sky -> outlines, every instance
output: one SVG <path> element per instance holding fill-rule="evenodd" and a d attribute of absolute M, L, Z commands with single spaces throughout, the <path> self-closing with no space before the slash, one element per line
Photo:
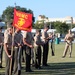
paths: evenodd
<path fill-rule="evenodd" d="M 15 6 L 15 4 L 16 2 L 16 6 L 24 7 L 28 9 L 31 9 L 33 12 L 36 20 L 38 19 L 36 18 L 40 15 L 45 15 L 46 17 L 53 18 L 62 18 L 68 16 L 75 17 L 75 0 L 0 0 L 0 15 L 2 15 L 2 12 L 7 8 L 5 7 L 11 6 Z"/>

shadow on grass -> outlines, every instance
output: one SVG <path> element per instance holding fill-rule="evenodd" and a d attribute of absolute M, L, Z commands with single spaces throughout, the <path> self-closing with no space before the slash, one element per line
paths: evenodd
<path fill-rule="evenodd" d="M 25 70 L 24 65 L 22 69 L 22 74 L 20 75 L 75 75 L 75 62 L 68 62 L 64 63 L 49 63 L 49 66 L 46 67 L 42 66 L 42 69 L 39 70 L 34 68 L 33 66 L 32 69 L 34 72 L 29 73 L 25 72 Z M 1 69 L 0 70 L 0 75 L 4 75 L 4 68 L 3 68 Z"/>

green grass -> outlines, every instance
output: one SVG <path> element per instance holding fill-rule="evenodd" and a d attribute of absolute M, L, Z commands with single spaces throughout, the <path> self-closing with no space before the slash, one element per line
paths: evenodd
<path fill-rule="evenodd" d="M 69 52 L 68 52 L 66 57 L 64 58 L 62 58 L 62 56 L 64 49 L 65 44 L 64 43 L 60 43 L 60 44 L 55 45 L 55 56 L 51 56 L 51 49 L 49 50 L 48 63 L 50 66 L 48 67 L 42 67 L 42 69 L 40 70 L 38 70 L 33 67 L 32 66 L 32 70 L 35 72 L 30 73 L 26 73 L 25 70 L 25 65 L 26 64 L 22 63 L 22 68 L 23 66 L 22 70 L 22 74 L 20 75 L 75 75 L 75 44 L 73 44 L 72 57 L 73 58 L 69 58 Z M 4 75 L 5 69 L 6 68 L 2 68 L 1 70 L 0 68 L 0 75 Z M 4 62 L 3 65 L 4 67 Z"/>

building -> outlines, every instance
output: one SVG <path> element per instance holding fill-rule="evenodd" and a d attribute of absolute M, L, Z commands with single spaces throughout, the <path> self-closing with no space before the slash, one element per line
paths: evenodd
<path fill-rule="evenodd" d="M 70 24 L 75 24 L 75 18 L 69 16 L 62 18 L 49 18 L 42 15 L 39 15 L 38 18 L 39 24 L 41 20 L 44 20 L 44 22 L 54 22 L 59 21 L 63 23 L 64 22 Z"/>

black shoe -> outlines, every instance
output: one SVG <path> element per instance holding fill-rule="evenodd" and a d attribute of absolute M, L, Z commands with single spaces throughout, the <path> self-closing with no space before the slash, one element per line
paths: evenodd
<path fill-rule="evenodd" d="M 55 56 L 53 53 L 52 56 Z"/>
<path fill-rule="evenodd" d="M 47 64 L 43 64 L 43 66 L 50 66 Z"/>
<path fill-rule="evenodd" d="M 34 72 L 31 70 L 26 70 L 26 72 Z"/>
<path fill-rule="evenodd" d="M 45 66 L 50 66 L 47 64 L 45 64 Z"/>
<path fill-rule="evenodd" d="M 35 65 L 35 68 L 38 69 L 38 66 Z"/>
<path fill-rule="evenodd" d="M 31 70 L 29 70 L 29 72 L 34 72 Z"/>
<path fill-rule="evenodd" d="M 36 66 L 38 67 L 34 67 L 37 69 L 43 69 L 39 66 Z"/>
<path fill-rule="evenodd" d="M 38 69 L 42 69 L 39 65 Z"/>
<path fill-rule="evenodd" d="M 62 58 L 65 58 L 65 56 L 62 56 Z"/>
<path fill-rule="evenodd" d="M 18 75 L 21 75 L 21 70 L 19 70 L 18 73 Z"/>
<path fill-rule="evenodd" d="M 0 68 L 3 68 L 1 65 Z"/>

